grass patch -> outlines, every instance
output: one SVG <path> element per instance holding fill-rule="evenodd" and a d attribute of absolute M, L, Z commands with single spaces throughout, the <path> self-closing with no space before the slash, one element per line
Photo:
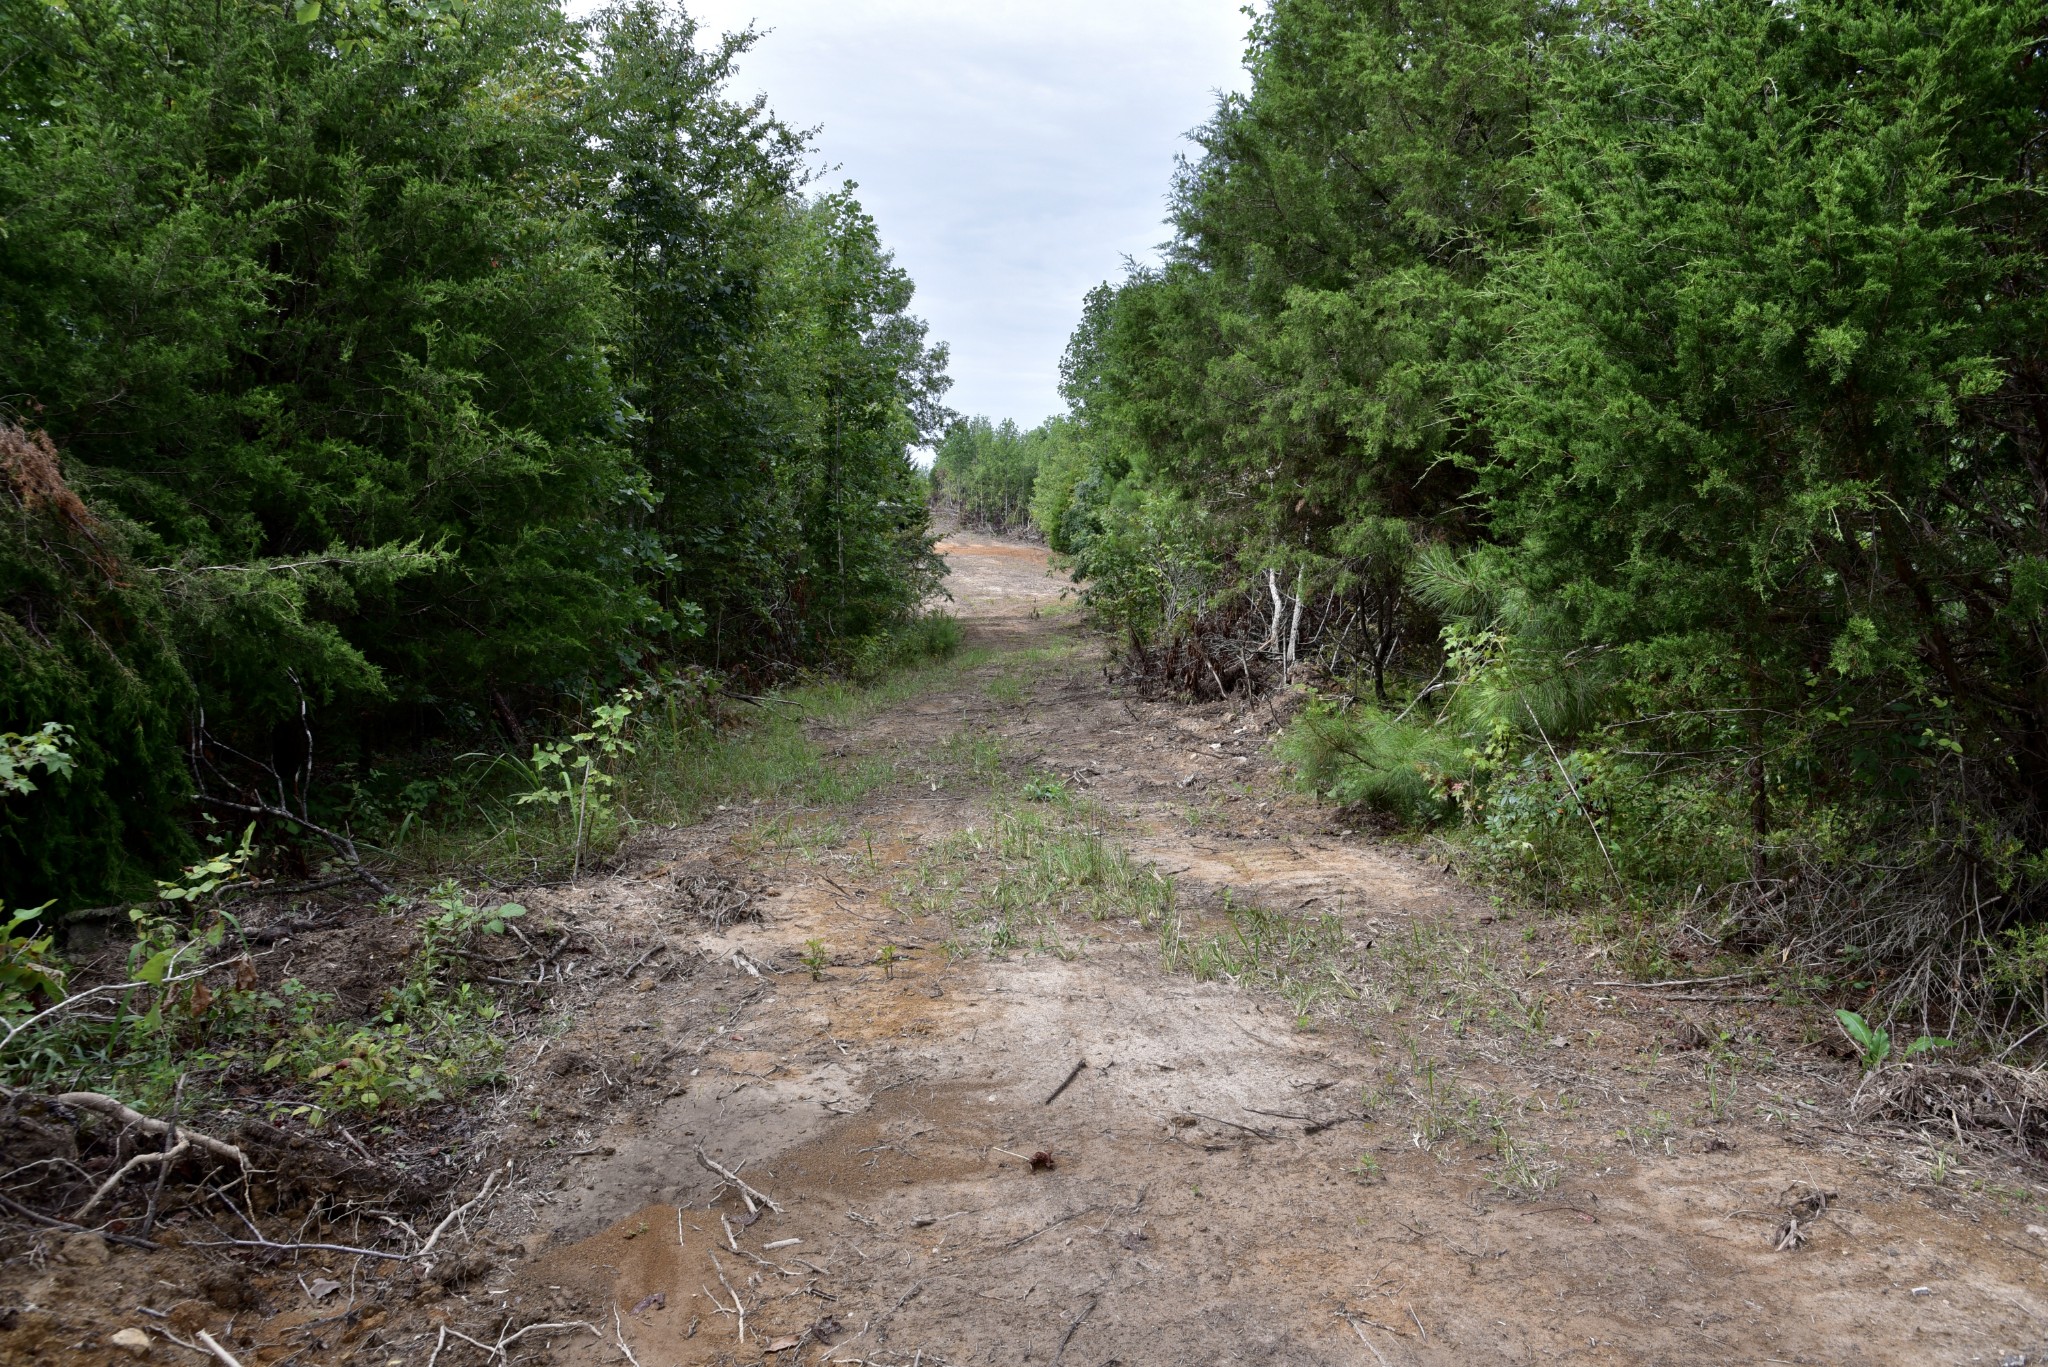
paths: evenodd
<path fill-rule="evenodd" d="M 1295 1012 L 1297 1027 L 1306 1028 L 1336 1003 L 1357 1000 L 1360 994 L 1353 984 L 1356 963 L 1340 919 L 1333 915 L 1310 917 L 1272 911 L 1236 900 L 1226 889 L 1222 912 L 1228 929 L 1189 936 L 1177 915 L 1162 916 L 1159 927 L 1162 957 L 1169 968 L 1187 972 L 1200 981 L 1224 981 L 1265 989 L 1283 998 Z"/>
<path fill-rule="evenodd" d="M 964 828 L 925 855 L 912 879 L 893 895 L 898 905 L 914 913 L 945 916 L 958 934 L 956 949 L 999 954 L 1024 947 L 1064 951 L 1055 928 L 1064 920 L 1132 919 L 1149 926 L 1172 914 L 1173 881 L 1136 862 L 1104 834 L 1097 811 L 1061 793 L 1048 796 L 999 805 L 986 824 Z"/>
<path fill-rule="evenodd" d="M 401 876 L 424 881 L 460 872 L 503 878 L 540 878 L 564 875 L 580 862 L 608 854 L 639 825 L 690 825 L 723 805 L 780 800 L 808 808 L 848 806 L 905 778 L 904 766 L 886 755 L 833 755 L 819 736 L 859 724 L 989 662 L 992 651 L 958 651 L 958 625 L 937 617 L 913 633 L 917 651 L 868 651 L 866 677 L 819 680 L 753 700 L 720 702 L 712 690 L 683 686 L 631 695 L 614 751 L 593 757 L 597 781 L 586 789 L 571 762 L 571 797 L 536 803 L 532 796 L 560 782 L 561 764 L 544 773 L 532 759 L 515 754 L 465 756 L 451 775 L 433 781 L 429 800 L 375 845 Z M 603 733 L 579 730 L 574 736 L 597 734 L 575 753 L 592 752 Z"/>

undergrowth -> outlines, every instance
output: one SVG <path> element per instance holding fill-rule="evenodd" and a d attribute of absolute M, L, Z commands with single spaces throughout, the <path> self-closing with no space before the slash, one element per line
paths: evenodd
<path fill-rule="evenodd" d="M 522 934 L 523 907 L 465 891 L 464 882 L 567 874 L 605 856 L 641 824 L 692 821 L 723 805 L 777 800 L 783 809 L 754 832 L 760 842 L 832 843 L 839 828 L 815 817 L 906 776 L 889 757 L 833 755 L 825 738 L 986 662 L 986 652 L 960 652 L 958 624 L 934 614 L 894 640 L 866 642 L 848 675 L 749 699 L 721 698 L 705 677 L 623 691 L 593 704 L 574 727 L 520 755 L 473 756 L 456 777 L 431 779 L 375 846 L 385 875 L 428 892 L 384 897 L 379 914 L 409 923 L 394 936 L 409 946 L 391 967 L 392 986 L 369 1006 L 350 1009 L 318 985 L 290 976 L 266 982 L 246 947 L 235 898 L 254 890 L 267 852 L 253 843 L 254 829 L 214 837 L 215 850 L 129 912 L 131 938 L 125 966 L 96 968 L 88 985 L 30 909 L 0 920 L 0 1082 L 37 1091 L 98 1090 L 157 1115 L 180 1104 L 190 1116 L 229 1099 L 318 1125 L 339 1114 L 386 1122 L 407 1108 L 451 1100 L 497 1079 L 505 1046 L 504 1005 L 475 964 L 483 941 Z M 527 926 L 536 938 L 560 929 Z"/>
<path fill-rule="evenodd" d="M 602 859 L 640 826 L 694 823 L 722 804 L 780 800 L 806 807 L 850 804 L 901 777 L 897 763 L 886 756 L 833 756 L 819 735 L 857 724 L 990 661 L 991 651 L 961 651 L 958 622 L 933 613 L 891 638 L 871 640 L 851 652 L 847 673 L 754 697 L 729 696 L 708 675 L 677 678 L 599 702 L 568 735 L 604 738 L 598 724 L 607 705 L 630 708 L 618 734 L 623 747 L 601 758 L 602 781 L 585 800 L 534 802 L 534 794 L 557 789 L 561 767 L 546 764 L 560 740 L 533 746 L 531 756 L 514 753 L 461 755 L 441 773 L 397 783 L 393 774 L 364 785 L 361 814 L 384 831 L 367 842 L 403 876 L 421 881 L 451 875 L 526 879 L 567 874 L 594 855 Z M 590 748 L 588 742 L 568 756 L 571 765 Z M 379 802 L 372 793 L 395 793 L 395 801 Z"/>

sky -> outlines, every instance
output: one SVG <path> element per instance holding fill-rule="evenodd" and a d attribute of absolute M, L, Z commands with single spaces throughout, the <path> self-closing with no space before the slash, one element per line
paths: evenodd
<path fill-rule="evenodd" d="M 728 93 L 745 99 L 764 91 L 777 114 L 799 127 L 817 126 L 818 164 L 836 168 L 825 183 L 858 182 L 858 197 L 917 286 L 916 310 L 951 348 L 951 408 L 1030 426 L 1065 409 L 1057 391 L 1058 361 L 1088 288 L 1121 275 L 1125 257 L 1151 261 L 1167 236 L 1165 202 L 1176 154 L 1193 149 L 1185 135 L 1209 118 L 1219 91 L 1242 88 L 1243 0 L 688 0 L 687 9 L 706 29 L 731 32 L 752 23 L 763 32 Z"/>

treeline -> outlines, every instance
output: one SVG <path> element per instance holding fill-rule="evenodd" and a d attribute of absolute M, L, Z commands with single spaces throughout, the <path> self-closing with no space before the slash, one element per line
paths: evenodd
<path fill-rule="evenodd" d="M 1077 425 L 1059 416 L 1027 431 L 1008 418 L 997 424 L 979 416 L 954 420 L 936 449 L 931 472 L 933 501 L 964 524 L 997 531 L 1028 532 L 1034 528 L 1033 502 L 1042 471 L 1077 467 L 1086 460 L 1079 447 Z"/>
<path fill-rule="evenodd" d="M 926 483 L 907 455 L 942 432 L 945 354 L 909 310 L 911 286 L 850 194 L 808 192 L 804 140 L 763 107 L 721 93 L 746 37 L 710 41 L 674 6 L 625 2 L 573 23 L 552 0 L 355 0 L 219 5 L 207 0 L 16 0 L 0 28 L 0 733 L 60 725 L 72 768 L 0 803 L 0 902 L 76 906 L 142 887 L 188 855 L 193 795 L 289 809 L 338 826 L 376 756 L 495 732 L 507 742 L 623 682 L 658 691 L 684 665 L 761 675 L 870 648 L 917 611 L 939 570 L 926 531 Z"/>
<path fill-rule="evenodd" d="M 2040 163 L 2048 144 L 2048 27 L 2039 8 L 1978 0 L 1703 0 L 1683 5 L 1522 0 L 1275 0 L 1252 30 L 1250 94 L 1225 98 L 1175 182 L 1169 257 L 1091 295 L 1067 359 L 1066 389 L 1085 462 L 1038 498 L 1038 522 L 1086 576 L 1095 608 L 1127 632 L 1134 662 L 1197 694 L 1320 676 L 1328 698 L 1295 733 L 1298 756 L 1319 787 L 1408 823 L 1456 825 L 1491 872 L 1534 893 L 1608 907 L 1647 967 L 1665 971 L 1706 941 L 1769 954 L 1845 1004 L 1912 1013 L 1933 1033 L 2030 1028 L 2048 1005 L 2048 231 Z"/>

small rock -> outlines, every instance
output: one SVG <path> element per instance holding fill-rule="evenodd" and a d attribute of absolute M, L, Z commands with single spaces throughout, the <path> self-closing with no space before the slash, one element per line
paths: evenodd
<path fill-rule="evenodd" d="M 60 1243 L 58 1253 L 59 1260 L 68 1264 L 81 1266 L 106 1264 L 111 1256 L 108 1244 L 100 1234 L 90 1231 L 79 1231 L 69 1235 Z"/>
<path fill-rule="evenodd" d="M 1910 1294 L 1914 1297 L 1928 1297 L 1932 1295 L 1932 1291 L 1930 1287 L 1922 1286 L 1912 1288 Z"/>
<path fill-rule="evenodd" d="M 634 991 L 640 993 L 651 992 L 655 986 L 654 980 L 647 978 L 643 978 L 636 981 Z"/>
<path fill-rule="evenodd" d="M 112 1334 L 109 1339 L 110 1345 L 136 1358 L 146 1357 L 151 1353 L 152 1343 L 147 1331 L 132 1327 L 122 1329 Z"/>

